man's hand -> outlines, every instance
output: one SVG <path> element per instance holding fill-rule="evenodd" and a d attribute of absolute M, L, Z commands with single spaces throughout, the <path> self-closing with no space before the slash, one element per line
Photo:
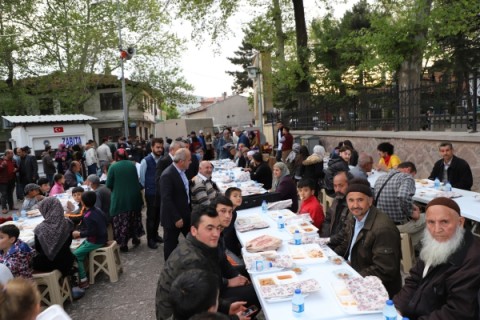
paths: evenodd
<path fill-rule="evenodd" d="M 237 287 L 246 285 L 249 282 L 247 278 L 241 275 L 239 275 L 233 278 L 229 279 L 228 280 L 228 287 Z"/>
<path fill-rule="evenodd" d="M 411 219 L 415 221 L 417 221 L 420 217 L 420 208 L 416 205 L 414 203 L 412 210 L 412 214 L 410 216 Z"/>
<path fill-rule="evenodd" d="M 75 240 L 76 239 L 80 238 L 80 232 L 78 231 L 74 231 L 72 232 L 72 236 Z"/>
<path fill-rule="evenodd" d="M 183 219 L 181 219 L 175 222 L 175 224 L 176 228 L 180 229 L 183 228 Z"/>
<path fill-rule="evenodd" d="M 74 204 L 69 200 L 67 202 L 67 212 L 73 212 L 73 211 L 75 208 Z"/>
<path fill-rule="evenodd" d="M 246 301 L 237 301 L 232 303 L 231 304 L 229 310 L 229 315 L 239 314 L 247 309 L 244 305 L 246 304 Z"/>

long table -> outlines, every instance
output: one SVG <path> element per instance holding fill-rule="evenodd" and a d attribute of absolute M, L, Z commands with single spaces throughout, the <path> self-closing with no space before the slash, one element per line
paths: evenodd
<path fill-rule="evenodd" d="M 360 319 L 379 320 L 383 318 L 381 312 L 372 314 L 348 314 L 342 309 L 336 299 L 331 282 L 338 281 L 333 272 L 339 269 L 348 269 L 350 273 L 358 275 L 355 270 L 346 263 L 339 265 L 335 265 L 328 262 L 315 263 L 317 264 L 306 265 L 306 271 L 297 277 L 300 279 L 306 279 L 313 278 L 317 280 L 322 288 L 318 292 L 310 293 L 305 299 L 305 313 L 301 319 Z M 284 250 L 285 244 L 293 237 L 286 231 L 281 231 L 277 229 L 276 222 L 269 216 L 262 214 L 260 206 L 259 207 L 238 211 L 238 218 L 249 216 L 256 214 L 262 215 L 262 219 L 269 223 L 269 228 L 251 231 L 243 233 L 237 232 L 238 239 L 244 247 L 246 242 L 259 236 L 266 234 L 282 239 L 284 242 L 280 250 Z M 262 297 L 257 278 L 263 274 L 251 274 L 251 278 L 261 304 L 264 313 L 267 319 L 274 320 L 283 319 L 281 320 L 295 319 L 292 311 L 291 301 L 277 302 L 268 302 Z M 333 251 L 328 248 L 321 249 L 329 255 L 336 255 Z"/>

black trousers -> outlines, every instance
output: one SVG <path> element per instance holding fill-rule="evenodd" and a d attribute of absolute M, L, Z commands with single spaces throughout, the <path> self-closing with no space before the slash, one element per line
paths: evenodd
<path fill-rule="evenodd" d="M 177 228 L 163 228 L 164 234 L 164 259 L 166 262 L 169 256 L 177 246 L 178 244 L 178 238 L 181 232 L 186 238 L 186 236 L 190 230 L 190 225 L 188 225 L 184 223 L 184 225 L 181 229 Z"/>
<path fill-rule="evenodd" d="M 145 195 L 146 203 L 147 206 L 146 217 L 147 240 L 155 240 L 158 235 L 158 230 L 160 223 L 160 212 L 159 208 L 155 206 L 155 195 Z"/>
<path fill-rule="evenodd" d="M 1 201 L 2 209 L 7 209 L 7 203 L 8 205 L 8 209 L 12 211 L 14 204 L 13 197 L 13 193 L 15 186 L 15 179 L 14 179 L 4 184 L 0 184 Z"/>

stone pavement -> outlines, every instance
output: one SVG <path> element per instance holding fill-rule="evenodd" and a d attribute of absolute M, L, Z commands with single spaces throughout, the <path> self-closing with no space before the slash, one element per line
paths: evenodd
<path fill-rule="evenodd" d="M 163 244 L 156 250 L 148 249 L 146 242 L 146 236 L 141 238 L 142 242 L 138 247 L 134 248 L 129 244 L 130 249 L 128 253 L 121 253 L 121 257 L 124 271 L 119 277 L 119 281 L 115 283 L 110 283 L 109 279 L 106 275 L 102 273 L 97 276 L 94 284 L 87 289 L 84 297 L 71 303 L 67 302 L 64 306 L 65 310 L 73 320 L 127 320 L 136 319 L 141 320 L 155 319 L 155 295 L 158 278 L 164 264 L 163 255 Z"/>

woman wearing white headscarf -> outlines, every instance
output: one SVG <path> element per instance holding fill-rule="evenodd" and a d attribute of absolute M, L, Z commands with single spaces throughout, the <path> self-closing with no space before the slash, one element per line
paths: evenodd
<path fill-rule="evenodd" d="M 37 254 L 33 259 L 33 269 L 39 271 L 48 272 L 57 269 L 64 275 L 69 275 L 71 273 L 74 260 L 74 256 L 70 249 L 72 238 L 73 223 L 68 219 L 64 217 L 64 211 L 61 203 L 56 197 L 48 197 L 39 203 L 39 210 L 45 219 L 34 229 L 35 239 L 35 247 Z"/>
<path fill-rule="evenodd" d="M 292 201 L 291 211 L 297 212 L 298 208 L 298 199 L 296 187 L 295 183 L 289 174 L 289 171 L 285 163 L 281 162 L 276 162 L 273 167 L 273 180 L 272 191 L 276 192 L 281 194 L 281 200 L 286 200 L 291 199 Z"/>
<path fill-rule="evenodd" d="M 305 179 L 312 179 L 315 183 L 315 196 L 317 196 L 320 189 L 320 185 L 323 180 L 324 176 L 324 165 L 323 160 L 325 156 L 325 151 L 324 147 L 320 145 L 316 145 L 313 149 L 313 151 L 311 155 L 307 157 L 307 159 L 303 161 L 304 168 L 304 172 L 302 178 Z"/>

